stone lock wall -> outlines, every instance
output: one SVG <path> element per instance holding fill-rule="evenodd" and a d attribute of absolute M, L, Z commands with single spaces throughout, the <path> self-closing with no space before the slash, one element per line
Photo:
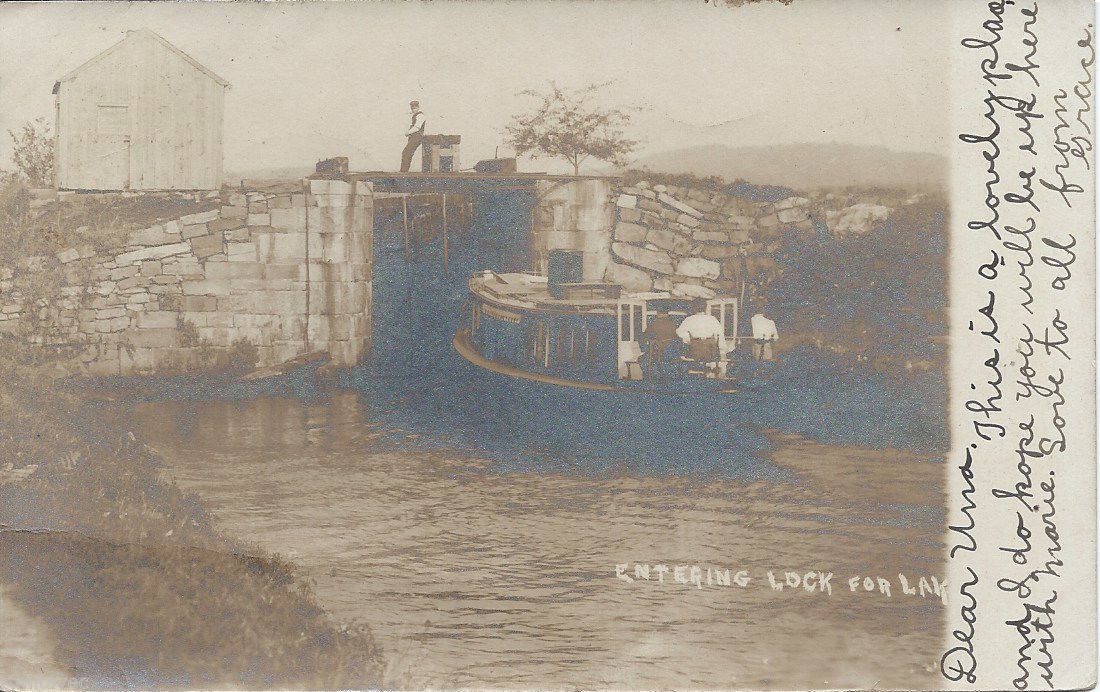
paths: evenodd
<path fill-rule="evenodd" d="M 327 352 L 333 364 L 352 367 L 369 349 L 373 204 L 371 183 L 336 180 L 308 180 L 263 189 L 222 192 L 220 207 L 130 232 L 125 246 L 104 255 L 86 247 L 68 248 L 51 257 L 24 258 L 17 266 L 0 269 L 0 331 L 21 334 L 39 343 L 74 352 L 66 367 L 75 374 L 106 375 L 199 370 L 218 362 L 218 356 L 251 355 L 258 367 L 272 366 L 317 351 Z M 53 288 L 43 290 L 49 276 L 56 277 Z"/>
<path fill-rule="evenodd" d="M 773 202 L 755 201 L 715 191 L 642 182 L 627 187 L 612 179 L 583 179 L 564 182 L 540 181 L 534 221 L 535 270 L 545 273 L 545 259 L 551 249 L 584 250 L 584 281 L 618 283 L 631 292 L 666 291 L 675 296 L 707 298 L 738 293 L 743 272 L 748 279 L 764 277 L 775 268 L 773 257 L 780 246 L 780 235 L 788 229 L 810 234 L 820 224 L 836 237 L 867 232 L 876 224 L 885 221 L 893 210 L 875 201 L 821 194 L 812 198 L 793 195 Z"/>
<path fill-rule="evenodd" d="M 533 269 L 542 274 L 546 274 L 549 250 L 584 250 L 583 278 L 589 282 L 602 282 L 608 263 L 612 228 L 615 221 L 615 209 L 613 196 L 614 180 L 593 178 L 568 180 L 541 180 L 536 185 L 537 200 L 534 212 Z"/>

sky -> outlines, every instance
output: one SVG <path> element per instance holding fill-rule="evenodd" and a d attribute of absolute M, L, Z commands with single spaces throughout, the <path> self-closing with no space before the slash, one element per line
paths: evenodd
<path fill-rule="evenodd" d="M 319 159 L 345 154 L 354 170 L 395 169 L 399 162 L 410 99 L 420 99 L 432 132 L 461 134 L 463 168 L 506 148 L 502 131 L 512 116 L 534 105 L 521 91 L 545 88 L 551 79 L 564 88 L 610 82 L 601 95 L 601 105 L 638 107 L 630 134 L 642 141 L 638 155 L 712 143 L 734 146 L 830 142 L 877 145 L 904 151 L 942 151 L 946 145 L 947 111 L 943 106 L 947 70 L 945 0 L 798 0 L 789 6 L 768 2 L 732 8 L 699 1 L 582 2 L 437 2 L 321 3 L 0 3 L 0 132 L 37 117 L 53 118 L 53 82 L 120 39 L 128 29 L 152 29 L 232 84 L 226 96 L 224 162 L 227 171 L 311 165 Z M 0 168 L 10 167 L 11 143 L 7 135 L 0 139 Z M 564 170 L 542 161 L 524 166 L 524 170 Z"/>

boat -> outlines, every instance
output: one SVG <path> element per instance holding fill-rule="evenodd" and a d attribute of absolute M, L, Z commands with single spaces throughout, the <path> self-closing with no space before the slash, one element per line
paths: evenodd
<path fill-rule="evenodd" d="M 731 393 L 737 391 L 728 373 L 731 355 L 737 344 L 738 300 L 735 296 L 697 299 L 674 296 L 667 292 L 626 292 L 617 284 L 552 282 L 546 277 L 529 273 L 482 271 L 471 277 L 465 316 L 452 341 L 456 352 L 476 367 L 507 376 L 576 389 L 664 394 Z M 648 324 L 659 315 L 678 326 L 685 319 L 700 312 L 714 318 L 721 329 L 714 337 L 684 346 L 679 339 L 672 339 L 659 362 L 651 362 L 645 335 Z"/>

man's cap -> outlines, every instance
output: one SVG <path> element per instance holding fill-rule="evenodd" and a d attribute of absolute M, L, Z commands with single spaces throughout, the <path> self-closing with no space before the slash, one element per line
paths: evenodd
<path fill-rule="evenodd" d="M 418 107 L 421 105 L 420 104 L 418 100 L 414 100 L 409 103 L 410 107 Z"/>

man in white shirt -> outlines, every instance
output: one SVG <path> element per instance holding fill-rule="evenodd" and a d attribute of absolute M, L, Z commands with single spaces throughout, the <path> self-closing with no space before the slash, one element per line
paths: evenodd
<path fill-rule="evenodd" d="M 707 313 L 704 306 L 697 312 L 685 318 L 676 330 L 676 334 L 688 347 L 689 356 L 698 361 L 706 363 L 718 362 L 721 358 L 720 352 L 723 346 L 723 334 L 721 322 L 715 317 Z"/>
<path fill-rule="evenodd" d="M 401 172 L 409 172 L 413 156 L 416 150 L 420 145 L 425 132 L 426 122 L 425 115 L 420 109 L 419 101 L 410 101 L 411 117 L 411 122 L 406 132 L 407 142 L 402 153 Z"/>
<path fill-rule="evenodd" d="M 777 329 L 774 322 L 766 317 L 761 311 L 751 316 L 751 324 L 753 335 L 753 352 L 755 360 L 764 360 L 769 361 L 773 360 L 772 343 L 778 339 Z"/>

